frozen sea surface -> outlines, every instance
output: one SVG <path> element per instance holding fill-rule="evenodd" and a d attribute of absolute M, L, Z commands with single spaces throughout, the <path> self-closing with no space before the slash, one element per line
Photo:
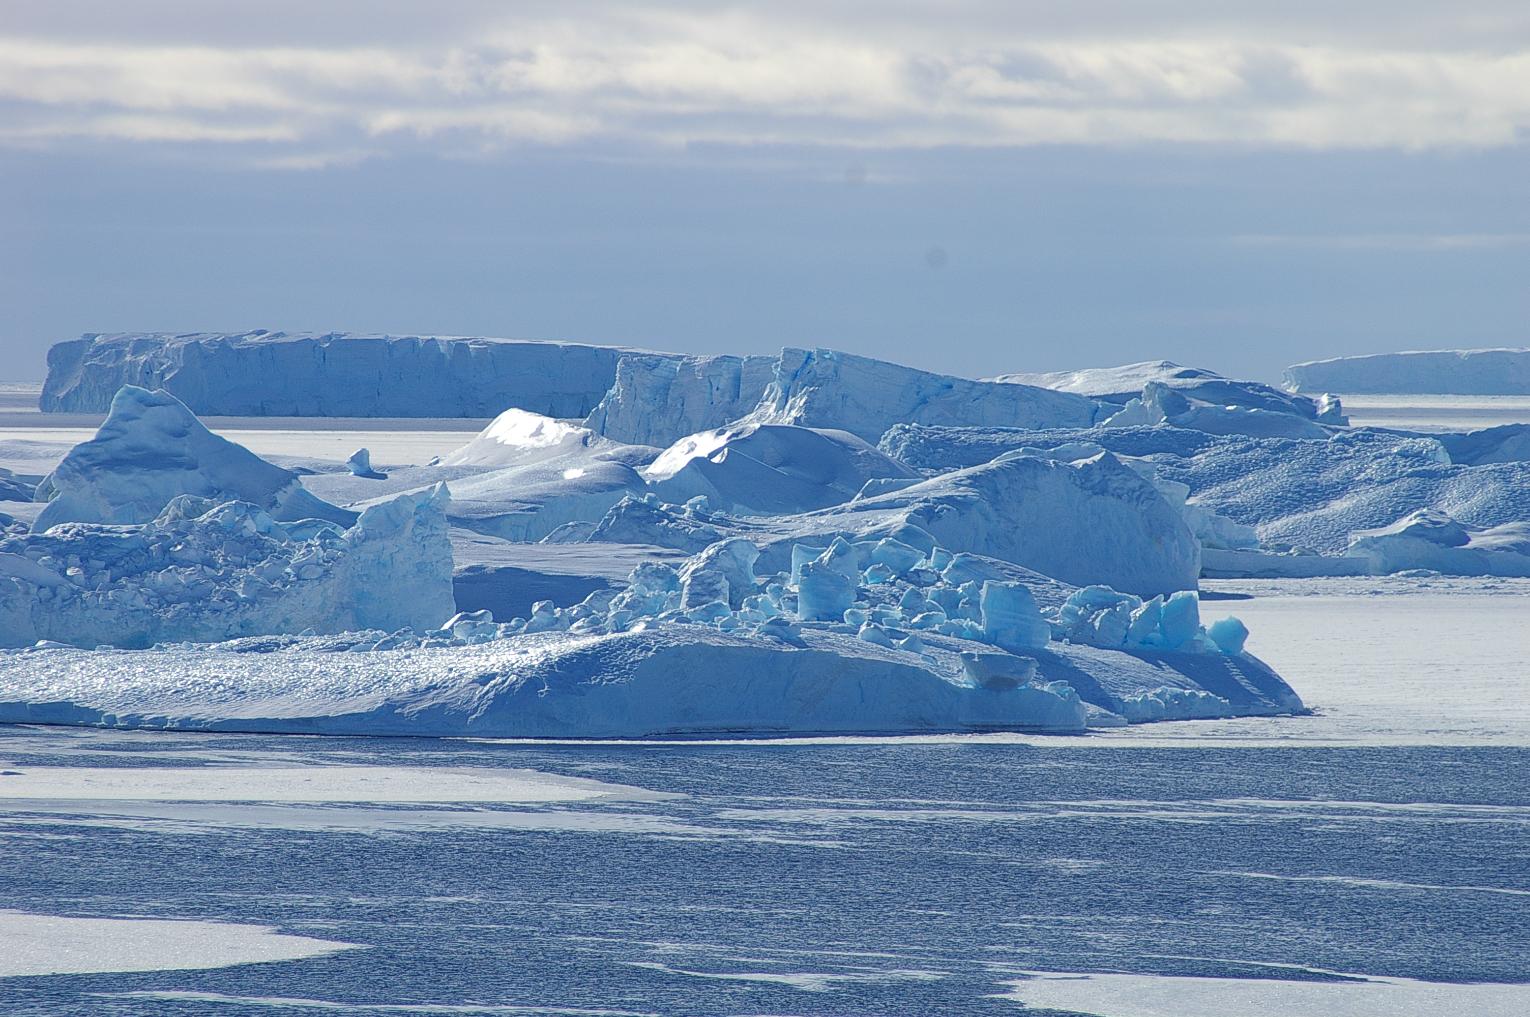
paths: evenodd
<path fill-rule="evenodd" d="M 155 971 L 10 976 L 0 981 L 5 1014 L 407 1013 L 902 1014 L 1019 1014 L 1029 972 L 1087 972 L 1189 980 L 1212 999 L 1180 1014 L 1521 1013 L 1530 1010 L 1525 931 L 1530 915 L 1530 750 L 1492 747 L 1284 748 L 1060 747 L 977 738 L 928 743 L 544 746 L 425 741 L 162 735 L 11 729 L 0 735 L 6 781 L 55 766 L 123 771 L 101 798 L 0 799 L 0 910 L 61 917 L 208 922 L 330 946 L 307 958 L 204 969 L 209 946 L 147 949 Z M 274 763 L 345 782 L 355 766 L 474 771 L 479 783 L 432 801 L 255 799 L 236 771 Z M 1107 982 L 1045 986 L 1044 1005 L 1124 1017 L 1158 1013 Z M 162 774 L 176 767 L 232 773 L 226 802 L 167 797 Z M 530 771 L 611 790 L 597 796 L 526 801 Z M 513 774 L 503 801 L 481 799 L 487 772 Z M 1344 1001 L 1347 1009 L 1292 1009 L 1291 1000 Z M 1431 1003 L 1422 1009 L 1381 1007 L 1398 997 Z"/>
<path fill-rule="evenodd" d="M 1530 396 L 1390 395 L 1344 395 L 1341 400 L 1352 426 L 1367 426 L 1426 431 L 1467 431 L 1507 424 L 1530 422 Z"/>
<path fill-rule="evenodd" d="M 1250 624 L 1250 649 L 1285 674 L 1316 712 L 1310 717 L 1148 725 L 1076 738 L 997 736 L 797 740 L 771 743 L 591 744 L 160 734 L 0 726 L 0 956 L 0 1013 L 9 1015 L 402 1014 L 929 1015 L 1094 1013 L 1112 1017 L 1518 1015 L 1530 1012 L 1530 581 L 1370 579 L 1206 584 L 1241 599 L 1207 600 L 1206 620 L 1233 613 Z M 237 437 L 264 454 L 339 458 L 366 444 L 379 464 L 423 460 L 466 439 L 413 421 L 390 453 L 382 431 L 326 432 L 261 428 Z M 21 438 L 39 439 L 39 428 L 2 419 Z M 10 445 L 40 461 L 54 445 Z"/>
<path fill-rule="evenodd" d="M 1255 599 L 1208 603 L 1250 620 L 1259 647 L 1319 709 L 1316 717 L 1146 726 L 1079 739 L 1002 736 L 808 740 L 775 743 L 593 744 L 159 734 L 0 727 L 0 911 L 36 916 L 215 923 L 268 947 L 325 944 L 288 960 L 246 955 L 208 968 L 204 950 L 149 949 L 152 970 L 3 977 L 5 1014 L 484 1013 L 767 1015 L 1093 1013 L 1112 1017 L 1389 1014 L 1518 1015 L 1530 1010 L 1530 733 L 1524 712 L 1527 590 L 1463 580 L 1389 596 L 1352 581 L 1246 584 Z"/>

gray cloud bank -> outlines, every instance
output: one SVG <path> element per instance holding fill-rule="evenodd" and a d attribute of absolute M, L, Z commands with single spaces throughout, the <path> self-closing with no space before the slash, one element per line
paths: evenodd
<path fill-rule="evenodd" d="M 0 146 L 53 149 L 83 140 L 240 150 L 255 146 L 270 166 L 296 168 L 349 161 L 427 145 L 446 153 L 472 154 L 512 147 L 620 144 L 672 148 L 699 144 L 921 148 L 1191 142 L 1316 149 L 1498 147 L 1522 141 L 1530 121 L 1530 11 L 1522 2 L 1455 5 L 1421 2 L 1334 4 L 1141 3 L 880 3 L 751 5 L 335 2 L 215 5 L 12 0 L 0 29 Z"/>

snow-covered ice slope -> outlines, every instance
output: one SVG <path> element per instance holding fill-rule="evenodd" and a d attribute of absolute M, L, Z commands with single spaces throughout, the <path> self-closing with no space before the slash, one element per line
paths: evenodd
<path fill-rule="evenodd" d="M 572 452 L 563 456 L 450 481 L 452 522 L 481 533 L 521 541 L 538 541 L 569 522 L 596 522 L 623 497 L 644 489 L 641 475 L 629 465 Z"/>
<path fill-rule="evenodd" d="M 1217 389 L 1196 394 L 1198 390 L 1187 391 L 1159 382 L 1149 382 L 1138 397 L 1131 400 L 1118 412 L 1103 423 L 1106 427 L 1167 425 L 1215 434 L 1248 436 L 1325 439 L 1329 431 L 1315 420 L 1316 410 L 1311 406 L 1275 406 L 1249 405 L 1225 400 L 1233 393 L 1222 393 L 1223 400 L 1216 399 Z M 1344 422 L 1334 404 L 1330 403 L 1328 415 L 1338 423 Z M 1307 408 L 1308 413 L 1297 412 Z"/>
<path fill-rule="evenodd" d="M 1166 404 L 1158 420 L 1141 422 L 1160 422 L 1163 417 L 1181 415 L 1193 405 L 1203 413 L 1212 408 L 1284 415 L 1336 425 L 1344 424 L 1340 405 L 1334 400 L 1323 401 L 1283 391 L 1258 382 L 1229 379 L 1205 369 L 1185 367 L 1169 361 L 1148 361 L 1115 367 L 1034 374 L 1005 374 L 990 380 L 1025 384 L 1078 394 L 1122 406 L 1136 399 Z M 1268 433 L 1279 424 L 1265 423 L 1265 431 L 1250 431 L 1247 421 L 1239 428 L 1231 428 L 1226 421 L 1215 427 L 1216 415 L 1209 415 L 1208 425 L 1200 428 L 1218 433 Z M 1176 419 L 1177 426 L 1201 426 Z M 1287 428 L 1297 425 L 1286 421 Z"/>
<path fill-rule="evenodd" d="M 40 531 L 62 522 L 141 523 L 154 519 L 173 498 L 184 493 L 218 501 L 237 500 L 252 503 L 281 521 L 315 517 L 348 526 L 356 516 L 312 496 L 300 483 L 298 475 L 261 459 L 241 446 L 209 431 L 183 403 L 170 394 L 125 385 L 113 396 L 108 416 L 92 439 L 74 447 L 37 488 L 36 499 L 48 501 L 33 525 Z"/>
<path fill-rule="evenodd" d="M 1339 431 L 1326 441 L 1220 436 L 1168 426 L 1038 432 L 1014 429 L 968 429 L 901 426 L 892 430 L 879 446 L 895 458 L 921 469 L 987 461 L 1009 450 L 1026 447 L 1050 448 L 1084 440 L 1125 456 L 1147 457 L 1156 465 L 1160 479 L 1183 483 L 1190 488 L 1192 502 L 1256 529 L 1267 545 L 1293 545 L 1330 554 L 1342 554 L 1352 531 L 1387 526 L 1418 508 L 1433 508 L 1477 528 L 1530 520 L 1530 463 L 1514 462 L 1470 466 L 1453 464 L 1441 443 L 1431 437 L 1364 430 Z"/>
<path fill-rule="evenodd" d="M 771 382 L 748 419 L 752 422 L 843 429 L 874 443 L 890 427 L 899 422 L 957 426 L 1088 427 L 1100 414 L 1100 404 L 1080 396 L 1022 385 L 975 381 L 931 373 L 869 358 L 822 349 L 810 350 L 784 349 Z"/>
<path fill-rule="evenodd" d="M 88 647 L 103 645 L 142 647 L 165 641 L 213 641 L 260 633 L 415 628 L 437 626 L 453 612 L 452 557 L 445 516 L 446 492 L 440 488 L 370 507 L 348 530 L 315 519 L 283 525 L 254 505 L 235 501 L 218 504 L 190 495 L 177 496 L 154 520 L 142 525 L 61 524 L 45 532 L 0 538 L 0 646 L 26 646 L 42 640 Z"/>
<path fill-rule="evenodd" d="M 732 356 L 686 357 L 625 352 L 617 362 L 614 383 L 586 420 L 586 426 L 613 440 L 632 444 L 664 447 L 689 434 L 716 428 L 736 420 L 755 408 L 774 374 L 777 358 L 766 356 Z"/>
<path fill-rule="evenodd" d="M 892 535 L 901 527 L 914 526 L 932 535 L 943 548 L 989 555 L 1077 585 L 1100 583 L 1125 591 L 1148 595 L 1195 589 L 1200 566 L 1200 544 L 1179 513 L 1149 481 L 1108 453 L 1076 462 L 1059 462 L 1028 455 L 1002 455 L 992 461 L 945 474 L 893 492 L 773 523 L 783 532 L 803 535 L 835 532 Z"/>
<path fill-rule="evenodd" d="M 1106 368 L 1081 369 L 1068 371 L 1026 373 L 1022 372 L 1002 374 L 985 380 L 1027 385 L 1072 393 L 1117 404 L 1123 404 L 1138 395 L 1149 381 L 1161 382 L 1177 379 L 1216 379 L 1222 376 L 1204 369 L 1183 366 L 1168 360 L 1138 362 Z"/>
<path fill-rule="evenodd" d="M 1530 521 L 1510 523 L 1490 528 L 1465 527 L 1445 514 L 1429 510 L 1420 510 L 1386 527 L 1352 533 L 1347 555 L 1365 560 L 1373 573 L 1384 574 L 1414 569 L 1423 569 L 1459 576 L 1530 577 Z"/>
<path fill-rule="evenodd" d="M 573 454 L 615 453 L 632 447 L 602 436 L 586 427 L 516 408 L 510 408 L 501 413 L 468 444 L 443 457 L 442 464 L 448 466 L 477 466 L 495 468 L 527 465 Z M 657 450 L 647 452 L 650 458 Z"/>
<path fill-rule="evenodd" d="M 1417 351 L 1343 357 L 1295 364 L 1285 370 L 1285 385 L 1297 391 L 1324 391 L 1361 394 L 1412 394 L 1513 395 L 1530 394 L 1530 349 L 1520 348 Z"/>
<path fill-rule="evenodd" d="M 295 333 L 259 331 L 241 333 L 137 333 L 91 334 L 53 346 L 48 355 L 49 371 L 39 404 L 44 411 L 101 412 L 123 384 L 166 389 L 200 414 L 234 416 L 491 417 L 512 406 L 556 417 L 583 417 L 593 409 L 613 383 L 622 349 L 571 343 L 484 338 Z"/>
<path fill-rule="evenodd" d="M 713 507 L 760 515 L 808 511 L 851 501 L 871 479 L 918 480 L 919 474 L 882 453 L 862 439 L 846 431 L 766 424 L 742 424 L 690 435 L 664 451 L 643 472 L 652 491 L 666 501 L 681 502 L 703 495 Z"/>
<path fill-rule="evenodd" d="M 1441 442 L 1453 463 L 1468 465 L 1483 465 L 1494 463 L 1530 461 L 1530 424 L 1514 423 L 1460 433 L 1443 433 L 1432 436 Z"/>
<path fill-rule="evenodd" d="M 1210 698 L 1239 715 L 1300 711 L 1300 701 L 1278 677 L 1253 658 L 1205 654 L 1134 654 L 1061 644 L 1036 652 L 1033 684 L 982 686 L 964 677 L 960 656 L 940 646 L 926 656 L 887 648 L 836 632 L 805 631 L 798 647 L 689 625 L 611 635 L 552 633 L 470 645 L 349 652 L 345 638 L 247 640 L 218 646 L 137 651 L 50 650 L 0 653 L 0 722 L 60 723 L 130 727 L 352 734 L 473 735 L 507 737 L 663 737 L 1006 730 L 1080 732 L 1087 722 L 1083 696 L 1118 706 L 1151 698 L 1194 717 Z"/>

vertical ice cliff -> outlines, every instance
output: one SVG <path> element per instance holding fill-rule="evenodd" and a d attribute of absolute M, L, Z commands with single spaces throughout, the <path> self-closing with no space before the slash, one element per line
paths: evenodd
<path fill-rule="evenodd" d="M 284 525 L 256 506 L 240 501 L 215 502 L 185 493 L 174 498 L 155 518 L 141 525 L 61 524 L 45 532 L 0 538 L 0 646 L 28 646 L 40 640 L 83 646 L 145 647 L 161 642 L 207 642 L 259 634 L 431 628 L 453 614 L 452 555 L 446 518 L 447 492 L 441 485 L 368 508 L 349 530 L 314 518 Z"/>
<path fill-rule="evenodd" d="M 554 417 L 584 417 L 613 385 L 620 348 L 571 343 L 487 338 L 288 333 L 259 330 L 245 333 L 141 333 L 91 334 L 55 345 L 48 354 L 49 371 L 40 402 L 43 411 L 102 412 L 122 385 L 165 389 L 202 415 L 301 416 L 491 417 L 511 406 Z"/>
<path fill-rule="evenodd" d="M 614 383 L 585 421 L 586 426 L 612 440 L 632 444 L 665 447 L 683 437 L 735 421 L 754 409 L 774 374 L 776 359 L 768 356 L 675 357 L 666 355 L 626 353 L 617 361 Z"/>
<path fill-rule="evenodd" d="M 1283 376 L 1287 387 L 1298 392 L 1326 391 L 1354 394 L 1412 394 L 1519 395 L 1530 394 L 1530 348 L 1416 351 L 1343 357 L 1300 363 L 1287 368 Z"/>
<path fill-rule="evenodd" d="M 874 359 L 822 349 L 783 349 L 771 382 L 748 420 L 753 423 L 784 424 L 846 430 L 872 443 L 896 423 L 960 426 L 1007 426 L 1028 428 L 1087 427 L 1094 423 L 1100 411 L 1099 403 L 1081 396 L 1023 385 L 976 381 L 931 373 Z"/>

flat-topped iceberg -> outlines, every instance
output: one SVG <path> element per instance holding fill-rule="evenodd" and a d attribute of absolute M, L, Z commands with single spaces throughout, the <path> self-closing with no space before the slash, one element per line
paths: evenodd
<path fill-rule="evenodd" d="M 1325 391 L 1354 394 L 1530 395 L 1530 349 L 1518 348 L 1416 351 L 1341 357 L 1300 363 L 1288 367 L 1284 374 L 1285 384 L 1294 391 Z"/>
<path fill-rule="evenodd" d="M 138 333 L 92 334 L 53 346 L 48 355 L 48 375 L 39 404 L 44 411 L 88 412 L 105 410 L 122 385 L 165 389 L 200 414 L 238 416 L 491 417 L 512 406 L 555 417 L 585 417 L 613 384 L 620 348 L 571 343 L 472 337 L 435 337 L 322 333 L 288 333 L 261 330 L 238 333 Z"/>

